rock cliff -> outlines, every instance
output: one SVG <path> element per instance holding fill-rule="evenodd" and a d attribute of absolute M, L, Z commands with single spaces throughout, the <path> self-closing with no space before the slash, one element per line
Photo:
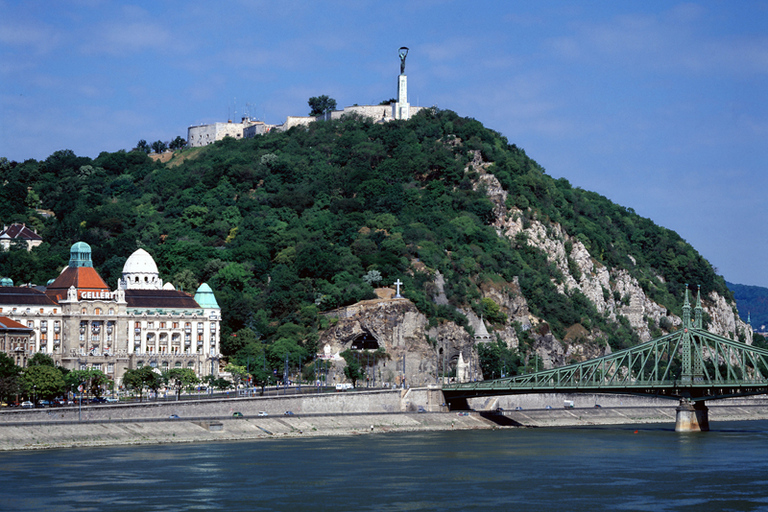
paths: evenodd
<path fill-rule="evenodd" d="M 482 160 L 479 152 L 474 152 L 465 172 L 472 177 L 475 190 L 482 190 L 493 203 L 494 227 L 498 235 L 514 243 L 524 242 L 542 251 L 550 262 L 556 266 L 564 278 L 556 284 L 558 293 L 571 294 L 578 290 L 593 304 L 596 311 L 611 322 L 627 321 L 641 342 L 678 328 L 682 319 L 648 297 L 638 280 L 625 269 L 608 268 L 592 256 L 583 242 L 565 231 L 559 224 L 538 219 L 534 213 L 509 206 L 508 195 L 496 177 L 488 171 L 489 163 Z M 443 321 L 430 327 L 429 320 L 407 299 L 382 298 L 363 302 L 328 313 L 335 323 L 321 335 L 319 345 L 328 359 L 334 362 L 332 373 L 338 381 L 343 379 L 343 360 L 338 356 L 368 332 L 391 358 L 369 369 L 369 375 L 378 383 L 421 385 L 437 382 L 439 375 L 456 370 L 460 355 L 468 364 L 469 377 L 480 378 L 476 341 L 468 331 L 452 322 Z M 505 325 L 495 324 L 490 331 L 491 338 L 501 340 L 510 348 L 520 347 L 519 333 L 523 331 L 532 342 L 528 349 L 539 357 L 543 369 L 601 356 L 611 352 L 599 329 L 578 324 L 569 327 L 563 339 L 558 339 L 550 330 L 546 320 L 532 314 L 516 278 L 509 282 L 479 283 L 482 298 L 490 298 L 507 317 Z M 708 331 L 752 344 L 752 330 L 738 316 L 735 305 L 713 291 L 702 299 Z M 437 304 L 449 304 L 444 289 L 444 277 L 435 269 L 432 299 Z M 481 321 L 469 306 L 458 308 L 467 318 L 472 329 L 476 331 Z M 414 271 L 425 271 L 423 263 L 414 261 Z M 659 283 L 663 283 L 662 276 L 655 276 Z"/>

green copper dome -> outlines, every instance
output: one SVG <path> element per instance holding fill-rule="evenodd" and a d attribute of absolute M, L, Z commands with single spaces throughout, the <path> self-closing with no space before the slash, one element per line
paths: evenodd
<path fill-rule="evenodd" d="M 202 308 L 207 309 L 219 309 L 219 306 L 217 302 L 213 292 L 209 285 L 205 283 L 200 285 L 195 294 L 194 299 Z"/>
<path fill-rule="evenodd" d="M 91 248 L 86 242 L 77 242 L 71 247 L 70 256 L 69 267 L 92 267 L 91 254 Z"/>

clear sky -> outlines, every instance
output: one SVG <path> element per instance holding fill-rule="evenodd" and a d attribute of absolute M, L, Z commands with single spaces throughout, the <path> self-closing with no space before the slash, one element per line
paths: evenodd
<path fill-rule="evenodd" d="M 502 1 L 398 0 L 380 1 L 246 0 L 58 1 L 0 0 L 0 155 L 12 160 L 41 159 L 62 148 L 84 156 L 134 147 L 138 139 L 170 141 L 190 125 L 221 121 L 247 113 L 268 123 L 281 124 L 287 115 L 307 115 L 307 98 L 327 93 L 342 106 L 377 103 L 395 97 L 399 46 L 410 46 L 406 69 L 411 104 L 449 109 L 481 121 L 521 147 L 555 178 L 565 177 L 575 186 L 597 192 L 682 235 L 731 282 L 768 287 L 768 205 L 764 199 L 768 175 L 768 1 Z"/>

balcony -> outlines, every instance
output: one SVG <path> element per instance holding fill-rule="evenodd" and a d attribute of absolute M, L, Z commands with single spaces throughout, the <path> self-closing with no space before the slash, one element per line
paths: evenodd
<path fill-rule="evenodd" d="M 141 329 L 139 328 L 135 328 L 135 333 L 140 333 L 141 331 Z"/>

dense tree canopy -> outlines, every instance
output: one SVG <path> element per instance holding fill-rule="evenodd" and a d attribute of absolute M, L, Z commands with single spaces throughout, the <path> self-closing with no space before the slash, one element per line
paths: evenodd
<path fill-rule="evenodd" d="M 573 187 L 565 179 L 553 180 L 524 151 L 475 120 L 447 111 L 425 109 L 408 121 L 378 123 L 352 116 L 243 140 L 227 138 L 212 145 L 180 151 L 166 164 L 151 160 L 145 140 L 135 150 L 101 154 L 96 158 L 79 157 L 68 150 L 58 151 L 43 161 L 2 162 L 4 179 L 0 189 L 0 222 L 23 222 L 36 227 L 46 242 L 30 252 L 20 248 L 0 253 L 0 276 L 13 278 L 14 282 L 45 284 L 67 263 L 69 247 L 80 239 L 92 245 L 94 266 L 114 289 L 127 255 L 141 246 L 154 255 L 163 279 L 190 293 L 203 281 L 211 286 L 222 309 L 222 350 L 235 364 L 247 366 L 260 360 L 266 383 L 268 368 L 282 373 L 285 363 L 296 369 L 316 353 L 317 332 L 328 325 L 321 312 L 374 297 L 373 287 L 404 281 L 403 292 L 427 317 L 467 322 L 452 306 L 471 307 L 494 323 L 507 320 L 493 301 L 481 301 L 480 285 L 487 280 L 517 280 L 532 312 L 546 320 L 560 340 L 569 326 L 577 323 L 597 325 L 613 345 L 627 339 L 626 325 L 607 322 L 581 293 L 558 293 L 556 286 L 564 277 L 540 252 L 520 239 L 510 242 L 499 237 L 492 225 L 494 209 L 470 164 L 478 152 L 508 193 L 508 205 L 522 209 L 524 224 L 534 218 L 560 223 L 568 233 L 584 243 L 594 258 L 610 266 L 626 269 L 654 300 L 679 313 L 685 282 L 701 284 L 703 295 L 712 290 L 731 296 L 711 265 L 678 235 L 597 194 Z M 449 306 L 434 304 L 433 271 L 443 273 Z M 319 108 L 330 108 L 332 98 L 316 97 Z M 138 378 L 135 389 L 147 386 Z M 54 213 L 44 216 L 35 207 Z"/>

